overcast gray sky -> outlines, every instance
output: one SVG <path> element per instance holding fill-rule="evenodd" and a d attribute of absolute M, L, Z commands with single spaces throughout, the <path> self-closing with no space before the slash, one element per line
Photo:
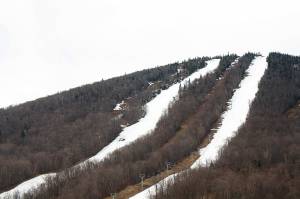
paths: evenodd
<path fill-rule="evenodd" d="M 300 5 L 299 0 L 199 0 L 56 0 L 0 0 L 0 108 L 51 94 L 73 87 L 110 77 L 138 70 L 198 56 L 223 54 L 229 52 L 241 54 L 247 51 L 259 51 L 265 54 L 270 51 L 280 51 L 300 56 Z"/>

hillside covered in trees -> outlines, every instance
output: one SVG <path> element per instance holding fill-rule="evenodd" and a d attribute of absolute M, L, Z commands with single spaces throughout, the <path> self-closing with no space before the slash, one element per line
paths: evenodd
<path fill-rule="evenodd" d="M 48 177 L 43 185 L 21 195 L 16 192 L 14 196 L 2 198 L 45 199 L 91 199 L 108 198 L 126 199 L 135 195 L 174 173 L 180 173 L 169 183 L 157 189 L 152 197 L 158 199 L 204 199 L 233 198 L 240 199 L 281 198 L 295 199 L 300 198 L 300 169 L 299 165 L 300 147 L 300 57 L 271 52 L 266 59 L 268 66 L 263 76 L 260 80 L 258 90 L 250 108 L 246 121 L 238 130 L 235 137 L 230 140 L 222 150 L 217 161 L 197 169 L 188 169 L 200 156 L 198 150 L 209 145 L 224 118 L 222 114 L 230 108 L 229 102 L 240 87 L 243 80 L 249 75 L 247 71 L 260 54 L 248 53 L 241 56 L 230 54 L 222 56 L 196 58 L 182 62 L 154 68 L 84 86 L 16 106 L 0 110 L 0 193 L 11 189 L 23 182 L 41 174 L 52 172 L 59 172 L 53 177 Z M 139 138 L 130 144 L 116 150 L 100 162 L 89 162 L 83 167 L 71 167 L 92 156 L 106 147 L 119 135 L 123 128 L 138 123 L 147 113 L 146 104 L 177 84 L 180 83 L 179 91 L 157 123 L 154 129 L 148 134 Z M 208 72 L 185 84 L 181 84 L 182 80 L 200 70 L 208 70 L 210 59 L 220 60 L 213 72 Z"/>
<path fill-rule="evenodd" d="M 227 147 L 221 152 L 219 161 L 207 168 L 203 168 L 193 171 L 187 172 L 176 179 L 174 184 L 170 184 L 166 190 L 158 190 L 155 198 L 168 198 L 172 199 L 193 198 L 225 198 L 229 199 L 236 198 L 245 198 L 249 199 L 264 198 L 280 198 L 291 199 L 300 197 L 300 169 L 299 165 L 300 149 L 300 63 L 300 57 L 296 57 L 277 53 L 272 53 L 267 57 L 268 65 L 268 69 L 260 84 L 256 98 L 251 108 L 247 121 L 239 130 L 236 137 L 228 143 Z"/>
<path fill-rule="evenodd" d="M 73 89 L 54 95 L 16 106 L 0 110 L 0 191 L 7 190 L 27 179 L 31 178 L 40 174 L 67 168 L 82 160 L 92 156 L 114 139 L 122 129 L 122 126 L 127 126 L 139 120 L 144 114 L 143 105 L 154 97 L 162 90 L 179 81 L 199 68 L 204 67 L 206 58 L 196 58 L 180 63 L 176 63 L 164 66 L 137 72 Z M 114 111 L 114 107 L 119 103 L 125 100 L 127 105 L 121 110 Z"/>

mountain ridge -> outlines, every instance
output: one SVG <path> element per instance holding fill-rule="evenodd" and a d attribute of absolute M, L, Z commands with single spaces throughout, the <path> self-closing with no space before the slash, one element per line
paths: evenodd
<path fill-rule="evenodd" d="M 84 169 L 68 169 L 53 178 L 46 179 L 46 186 L 42 186 L 31 192 L 27 192 L 21 197 L 28 198 L 105 198 L 111 193 L 118 192 L 130 185 L 138 184 L 140 173 L 147 178 L 154 176 L 164 170 L 165 162 L 176 163 L 196 150 L 217 121 L 221 119 L 221 115 L 227 108 L 227 104 L 238 88 L 242 80 L 249 75 L 245 72 L 253 60 L 260 56 L 259 54 L 247 53 L 237 59 L 237 55 L 230 55 L 214 57 L 220 59 L 219 65 L 214 71 L 186 84 L 179 86 L 178 97 L 171 100 L 168 109 L 156 124 L 155 128 L 149 135 L 140 138 L 131 144 L 118 150 L 99 163 L 88 163 Z M 66 122 L 73 126 L 80 123 L 89 129 L 94 120 L 98 122 L 112 121 L 113 131 L 109 130 L 111 138 L 105 142 L 110 143 L 114 138 L 121 143 L 128 139 L 122 136 L 122 140 L 117 137 L 121 129 L 140 121 L 148 111 L 143 108 L 146 103 L 156 98 L 186 77 L 198 70 L 205 69 L 210 58 L 204 57 L 173 65 L 162 71 L 155 69 L 152 74 L 156 74 L 156 81 L 144 81 L 145 85 L 140 82 L 141 91 L 130 93 L 134 95 L 125 101 L 125 106 L 119 110 L 113 110 L 116 104 L 127 98 L 115 96 L 112 106 L 102 105 L 103 109 L 94 106 L 101 104 L 99 100 L 95 105 L 86 102 L 85 98 L 74 98 L 77 104 L 86 104 L 87 108 L 83 108 L 83 113 L 79 113 L 72 119 L 66 110 L 66 119 L 57 121 L 58 126 Z M 276 112 L 271 109 L 264 108 L 266 115 L 283 114 L 288 104 L 293 107 L 299 98 L 299 67 L 300 61 L 299 57 L 286 55 L 278 53 L 270 53 L 266 60 L 269 66 L 263 77 L 256 97 L 250 110 L 250 119 L 259 109 L 255 108 L 262 98 L 260 93 L 265 92 L 264 96 L 272 96 L 274 88 L 278 90 L 280 102 Z M 28 138 L 34 135 L 33 131 L 25 121 L 32 121 L 27 118 L 21 120 L 21 124 L 16 130 L 17 134 L 9 138 L 3 136 L 3 132 L 7 131 L 9 125 L 14 126 L 10 121 L 5 118 L 4 109 L 0 115 L 0 142 L 0 158 L 9 157 L 13 147 L 8 144 L 15 141 L 15 146 L 25 146 Z M 79 128 L 77 135 L 74 139 L 79 138 L 80 142 L 74 146 L 83 147 L 88 144 L 99 141 L 94 136 L 90 137 L 96 131 L 104 128 L 100 126 L 94 126 L 90 134 L 83 137 L 85 130 Z M 279 71 L 279 76 L 272 72 L 282 83 L 278 88 L 274 87 L 270 90 L 260 87 L 274 68 Z M 171 198 L 184 198 L 188 197 L 177 193 L 172 187 L 177 185 L 177 183 L 171 183 L 169 189 L 159 189 L 154 193 L 156 197 L 167 198 L 174 194 Z M 199 175 L 196 171 L 178 178 L 178 185 L 184 190 L 188 188 L 180 185 L 181 181 L 189 184 L 188 180 L 193 178 L 184 176 Z M 189 124 L 187 129 L 181 130 L 185 133 L 180 133 L 182 123 L 191 116 L 195 121 Z M 16 176 L 13 172 L 0 165 L 0 174 Z M 228 198 L 217 191 L 207 192 L 209 196 Z M 190 187 L 191 194 L 199 194 L 194 188 L 200 185 L 196 184 Z M 64 137 L 57 137 L 49 131 L 56 141 L 58 138 L 68 140 Z M 216 165 L 225 160 L 222 153 L 221 159 L 216 162 Z M 60 131 L 61 136 L 67 136 L 66 131 Z M 58 112 L 50 106 L 49 112 Z M 74 189 L 80 190 L 81 194 L 75 194 Z M 43 158 L 44 154 L 40 154 L 35 159 Z M 299 128 L 293 123 L 289 124 L 294 128 Z M 10 117 L 18 116 L 18 111 Z M 294 96 L 291 100 L 285 96 Z M 68 151 L 70 155 L 76 151 Z M 266 97 L 266 101 L 273 100 Z M 77 106 L 70 106 L 70 110 Z M 2 128 L 6 121 L 7 126 Z M 103 110 L 101 114 L 96 111 Z M 215 88 L 216 92 L 210 93 Z M 271 75 L 272 83 L 275 83 Z M 53 124 L 50 119 L 48 123 Z M 58 156 L 52 152 L 54 157 Z M 278 194 L 283 196 L 284 192 Z M 300 141 L 295 138 L 295 142 Z M 68 156 L 63 156 L 63 160 Z M 163 81 L 158 80 L 161 77 Z M 102 115 L 102 119 L 98 116 Z"/>

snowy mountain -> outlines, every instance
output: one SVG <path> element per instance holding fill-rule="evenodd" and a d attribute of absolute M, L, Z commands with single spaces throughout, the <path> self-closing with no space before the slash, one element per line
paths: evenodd
<path fill-rule="evenodd" d="M 299 161 L 300 77 L 300 57 L 277 53 L 271 53 L 266 56 L 253 53 L 247 53 L 240 56 L 233 54 L 211 57 L 202 57 L 149 69 L 83 86 L 15 106 L 0 110 L 0 198 L 34 198 L 38 199 L 57 198 L 71 199 L 82 198 L 130 198 L 134 199 L 161 198 L 296 198 L 300 195 L 298 188 L 299 174 L 297 165 Z"/>

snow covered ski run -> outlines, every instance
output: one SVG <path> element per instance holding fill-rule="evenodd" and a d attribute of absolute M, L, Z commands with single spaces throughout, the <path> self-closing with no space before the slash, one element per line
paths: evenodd
<path fill-rule="evenodd" d="M 199 151 L 200 158 L 189 168 L 194 169 L 201 167 L 208 167 L 210 163 L 214 162 L 218 159 L 218 155 L 220 151 L 227 143 L 232 137 L 234 137 L 240 126 L 245 123 L 250 107 L 250 106 L 253 101 L 258 90 L 258 86 L 260 81 L 263 76 L 266 69 L 268 65 L 265 57 L 260 57 L 255 58 L 252 63 L 247 70 L 247 76 L 241 81 L 240 86 L 234 93 L 230 101 L 226 112 L 225 111 L 221 117 L 222 121 L 221 125 L 218 129 L 210 143 Z M 168 184 L 172 184 L 176 176 L 181 174 L 181 172 L 174 174 L 167 177 L 156 184 L 130 198 L 131 199 L 147 199 L 154 195 L 155 195 L 156 191 L 165 188 Z"/>

